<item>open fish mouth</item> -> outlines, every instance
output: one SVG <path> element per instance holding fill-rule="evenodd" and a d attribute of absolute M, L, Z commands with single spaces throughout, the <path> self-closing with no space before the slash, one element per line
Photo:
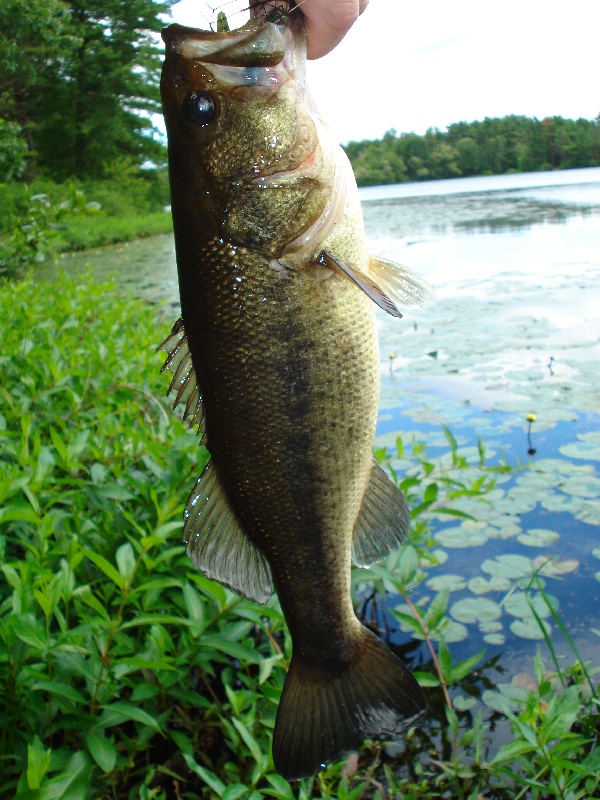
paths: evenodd
<path fill-rule="evenodd" d="M 207 31 L 174 24 L 165 29 L 162 34 L 167 49 L 186 58 L 207 64 L 238 68 L 262 68 L 275 67 L 283 61 L 289 46 L 289 18 L 286 13 L 274 17 L 275 21 L 270 20 L 269 4 L 260 3 L 251 9 L 253 16 L 250 21 L 238 29 L 222 31 Z M 252 80 L 251 73 L 247 79 Z"/>

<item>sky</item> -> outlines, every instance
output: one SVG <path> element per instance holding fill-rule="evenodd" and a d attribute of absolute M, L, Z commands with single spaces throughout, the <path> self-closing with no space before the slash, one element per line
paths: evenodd
<path fill-rule="evenodd" d="M 335 51 L 308 66 L 308 80 L 319 110 L 339 142 L 380 138 L 388 129 L 423 134 L 430 126 L 443 130 L 450 123 L 516 114 L 540 118 L 551 116 L 594 119 L 600 113 L 599 60 L 600 0 L 572 0 L 560 3 L 536 0 L 504 0 L 494 3 L 469 0 L 427 0 L 371 0 L 368 8 Z M 182 0 L 172 8 L 173 21 L 194 27 L 207 28 L 217 15 L 210 10 L 217 6 L 226 12 L 232 28 L 245 23 L 247 0 L 237 0 L 224 4 L 222 0 Z"/>

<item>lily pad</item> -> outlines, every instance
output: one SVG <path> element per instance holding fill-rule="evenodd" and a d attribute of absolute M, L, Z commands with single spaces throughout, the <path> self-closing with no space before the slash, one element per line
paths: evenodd
<path fill-rule="evenodd" d="M 600 559 L 600 547 L 599 547 L 592 549 L 592 555 L 599 559 Z"/>
<path fill-rule="evenodd" d="M 551 611 L 541 595 L 539 594 L 529 594 L 529 601 L 526 592 L 515 591 L 506 598 L 503 605 L 507 613 L 512 616 L 524 619 L 530 618 L 534 618 L 533 608 L 539 617 L 545 618 L 551 615 Z M 558 601 L 552 596 L 546 595 L 552 607 L 556 610 L 558 607 Z"/>
<path fill-rule="evenodd" d="M 440 592 L 447 588 L 450 592 L 455 591 L 460 591 L 466 587 L 466 581 L 462 576 L 454 574 L 446 574 L 442 575 L 436 576 L 426 581 L 427 587 L 436 592 Z"/>
<path fill-rule="evenodd" d="M 505 644 L 506 638 L 504 634 L 500 633 L 492 633 L 484 635 L 483 640 L 487 643 L 491 645 L 496 645 L 500 646 Z"/>
<path fill-rule="evenodd" d="M 568 494 L 586 498 L 595 498 L 600 496 L 600 479 L 590 475 L 569 478 L 561 487 L 564 492 Z"/>
<path fill-rule="evenodd" d="M 467 597 L 456 602 L 450 609 L 450 613 L 453 618 L 459 622 L 468 624 L 472 624 L 476 622 L 485 622 L 499 619 L 502 614 L 502 610 L 499 604 L 492 600 L 487 598 L 479 598 Z"/>
<path fill-rule="evenodd" d="M 505 540 L 513 538 L 522 532 L 522 526 L 509 519 L 500 518 L 500 519 L 492 521 L 486 531 L 490 539 Z"/>
<path fill-rule="evenodd" d="M 534 562 L 534 568 L 540 572 L 538 574 L 548 577 L 554 577 L 574 572 L 579 566 L 579 561 L 574 559 L 567 559 L 549 558 L 546 556 L 538 556 Z"/>
<path fill-rule="evenodd" d="M 459 642 L 465 640 L 468 636 L 468 630 L 462 623 L 449 619 L 445 619 L 436 629 L 435 631 L 430 632 L 430 638 L 434 640 L 442 640 L 446 643 Z"/>
<path fill-rule="evenodd" d="M 545 547 L 559 540 L 560 536 L 557 532 L 547 529 L 537 528 L 535 529 L 530 529 L 525 533 L 521 534 L 517 538 L 520 543 L 527 546 L 536 547 Z"/>
<path fill-rule="evenodd" d="M 460 711 L 464 711 L 469 710 L 475 706 L 477 702 L 477 698 L 461 695 L 459 695 L 452 698 L 452 702 L 454 707 Z"/>
<path fill-rule="evenodd" d="M 513 633 L 518 636 L 525 639 L 535 640 L 544 639 L 544 634 L 534 617 L 523 619 L 517 619 L 511 623 L 510 628 Z M 541 620 L 548 636 L 551 632 L 551 627 L 545 620 Z"/>
<path fill-rule="evenodd" d="M 492 559 L 488 559 L 483 562 L 480 569 L 494 577 L 517 579 L 531 575 L 533 571 L 533 564 L 532 560 L 523 556 L 515 554 L 504 554 Z"/>
<path fill-rule="evenodd" d="M 459 622 L 446 618 L 440 624 L 436 629 L 430 633 L 431 639 L 436 640 L 442 639 L 446 643 L 463 641 L 467 638 L 468 634 L 467 628 Z M 425 638 L 423 634 L 415 630 L 404 621 L 399 620 L 400 627 L 403 632 L 412 634 L 413 638 L 422 640 Z M 410 617 L 414 616 L 408 605 L 401 604 L 396 607 L 396 610 Z M 424 615 L 424 612 L 419 611 Z"/>
<path fill-rule="evenodd" d="M 569 458 L 571 458 L 600 461 L 600 443 L 589 439 L 571 443 L 558 448 L 561 453 Z M 583 438 L 584 434 L 579 438 Z"/>
<path fill-rule="evenodd" d="M 489 621 L 479 622 L 479 628 L 481 632 L 485 634 L 494 633 L 500 632 L 503 628 L 503 623 L 499 620 L 493 620 Z"/>
<path fill-rule="evenodd" d="M 477 527 L 473 523 L 468 527 L 466 523 L 457 527 L 445 529 L 436 533 L 435 537 L 438 542 L 446 547 L 457 549 L 479 546 L 486 543 L 488 539 L 487 533 Z"/>
<path fill-rule="evenodd" d="M 471 579 L 468 584 L 469 590 L 474 594 L 479 595 L 494 591 L 508 591 L 512 585 L 508 578 L 494 576 L 487 580 L 480 576 L 478 576 Z"/>
<path fill-rule="evenodd" d="M 549 511 L 570 514 L 574 516 L 581 511 L 586 502 L 583 498 L 571 495 L 567 495 L 557 491 L 543 498 L 541 502 L 542 507 Z"/>
<path fill-rule="evenodd" d="M 434 550 L 430 551 L 430 555 L 435 559 L 435 565 L 441 565 L 445 564 L 448 559 L 448 553 L 441 548 L 435 548 Z"/>

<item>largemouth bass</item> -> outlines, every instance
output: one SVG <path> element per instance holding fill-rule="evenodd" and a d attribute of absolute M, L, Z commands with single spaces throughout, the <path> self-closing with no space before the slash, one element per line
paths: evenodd
<path fill-rule="evenodd" d="M 356 747 L 366 735 L 394 734 L 424 709 L 423 692 L 409 671 L 356 617 L 350 595 L 351 560 L 364 567 L 383 559 L 404 541 L 411 520 L 404 497 L 371 458 L 378 409 L 380 364 L 374 312 L 375 303 L 399 317 L 397 304 L 423 299 L 424 288 L 409 272 L 367 253 L 358 193 L 349 163 L 341 148 L 332 141 L 311 102 L 305 83 L 305 36 L 301 13 L 295 8 L 284 20 L 257 19 L 234 31 L 207 32 L 172 24 L 163 33 L 166 49 L 161 88 L 168 136 L 171 192 L 182 316 L 163 345 L 179 401 L 205 440 L 212 458 L 193 489 L 185 508 L 184 538 L 191 561 L 203 572 L 243 596 L 265 603 L 275 588 L 292 637 L 293 653 L 276 719 L 272 751 L 276 769 L 288 780 L 307 776 Z"/>

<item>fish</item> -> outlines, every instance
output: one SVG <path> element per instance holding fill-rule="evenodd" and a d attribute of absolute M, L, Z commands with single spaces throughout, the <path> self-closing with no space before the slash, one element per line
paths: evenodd
<path fill-rule="evenodd" d="M 358 192 L 349 161 L 317 113 L 306 82 L 306 40 L 302 15 L 292 2 L 287 14 L 259 16 L 238 29 L 207 31 L 172 24 L 161 33 L 167 47 L 160 85 L 168 142 L 170 180 L 181 315 L 162 346 L 172 378 L 169 390 L 210 451 L 210 459 L 193 488 L 185 506 L 183 536 L 187 553 L 198 570 L 243 597 L 265 604 L 276 591 L 292 640 L 292 654 L 277 713 L 271 749 L 275 768 L 287 780 L 308 777 L 360 745 L 366 736 L 394 736 L 418 719 L 425 707 L 424 693 L 410 671 L 356 616 L 351 597 L 351 563 L 365 568 L 385 558 L 406 540 L 411 515 L 404 496 L 372 458 L 379 401 L 380 365 L 375 306 L 398 318 L 401 306 L 426 300 L 427 287 L 407 269 L 368 253 Z"/>

